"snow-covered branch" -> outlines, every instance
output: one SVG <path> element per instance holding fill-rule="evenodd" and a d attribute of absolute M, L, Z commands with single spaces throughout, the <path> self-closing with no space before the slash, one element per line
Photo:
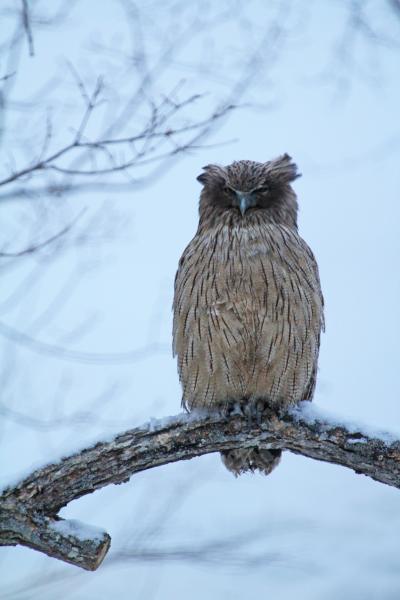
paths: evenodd
<path fill-rule="evenodd" d="M 237 414 L 228 417 L 219 413 L 181 415 L 151 422 L 118 435 L 110 441 L 100 442 L 60 461 L 38 469 L 15 486 L 5 489 L 0 497 L 0 545 L 21 544 L 89 570 L 95 570 L 101 563 L 109 548 L 110 538 L 107 534 L 74 521 L 62 520 L 57 517 L 59 510 L 73 500 L 108 485 L 126 482 L 135 473 L 169 463 L 235 447 L 247 447 L 256 445 L 262 448 L 285 449 L 311 458 L 344 466 L 377 481 L 400 488 L 400 441 L 395 436 L 366 430 L 362 426 L 341 422 L 318 410 L 309 403 L 304 404 L 284 415 L 267 410 L 264 414 L 261 426 L 249 422 L 247 417 Z"/>

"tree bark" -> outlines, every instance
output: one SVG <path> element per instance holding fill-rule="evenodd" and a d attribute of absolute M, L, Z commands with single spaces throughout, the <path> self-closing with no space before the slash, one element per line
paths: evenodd
<path fill-rule="evenodd" d="M 400 488 L 400 441 L 386 434 L 373 434 L 362 431 L 361 427 L 349 427 L 315 412 L 308 402 L 286 414 L 278 414 L 269 410 L 264 412 L 261 424 L 249 423 L 245 416 L 237 413 L 229 417 L 217 412 L 182 415 L 151 422 L 118 435 L 111 441 L 98 443 L 58 462 L 38 469 L 15 486 L 4 490 L 0 498 L 0 545 L 22 544 L 88 570 L 94 570 L 100 565 L 110 546 L 110 538 L 106 532 L 93 532 L 86 526 L 60 519 L 56 516 L 59 510 L 73 500 L 108 485 L 126 482 L 135 473 L 169 463 L 232 448 L 256 446 L 263 448 L 283 449 L 315 459 L 348 467 L 377 481 Z"/>

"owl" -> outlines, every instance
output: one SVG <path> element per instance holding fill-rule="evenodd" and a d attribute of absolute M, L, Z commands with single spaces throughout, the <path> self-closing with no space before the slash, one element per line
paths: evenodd
<path fill-rule="evenodd" d="M 283 410 L 304 400 L 312 400 L 316 382 L 320 337 L 324 324 L 322 295 L 317 264 L 312 251 L 298 233 L 297 219 L 298 207 L 296 195 L 291 184 L 299 175 L 296 166 L 289 155 L 285 154 L 264 164 L 246 160 L 234 162 L 230 166 L 207 165 L 197 179 L 203 185 L 199 206 L 199 224 L 195 236 L 183 252 L 175 279 L 173 334 L 173 350 L 178 360 L 178 370 L 183 392 L 182 405 L 187 410 L 198 408 L 227 409 L 236 403 L 249 410 L 260 402 L 274 409 Z M 281 450 L 264 450 L 253 448 L 225 450 L 221 455 L 225 466 L 236 475 L 255 470 L 268 474 L 280 461 Z"/>

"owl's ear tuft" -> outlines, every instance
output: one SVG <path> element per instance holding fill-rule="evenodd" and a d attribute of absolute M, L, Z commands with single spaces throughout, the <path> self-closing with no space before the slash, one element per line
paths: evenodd
<path fill-rule="evenodd" d="M 202 184 L 206 184 L 207 182 L 208 177 L 206 172 L 202 172 L 196 179 Z"/>
<path fill-rule="evenodd" d="M 203 167 L 204 172 L 197 177 L 197 181 L 204 185 L 208 183 L 214 182 L 216 183 L 224 181 L 223 168 L 218 165 L 210 164 Z"/>
<path fill-rule="evenodd" d="M 286 153 L 267 163 L 269 175 L 273 178 L 279 183 L 289 183 L 302 176 L 298 171 L 298 167 L 292 160 L 291 156 Z"/>

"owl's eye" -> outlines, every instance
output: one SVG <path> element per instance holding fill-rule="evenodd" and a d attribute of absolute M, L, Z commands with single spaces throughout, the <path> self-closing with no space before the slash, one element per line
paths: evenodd
<path fill-rule="evenodd" d="M 255 189 L 254 191 L 258 193 L 265 193 L 269 191 L 270 190 L 270 186 L 267 184 L 265 184 Z"/>
<path fill-rule="evenodd" d="M 229 194 L 227 195 L 231 195 L 234 194 L 234 190 L 230 187 L 228 185 L 224 185 L 223 189 L 224 193 Z"/>

